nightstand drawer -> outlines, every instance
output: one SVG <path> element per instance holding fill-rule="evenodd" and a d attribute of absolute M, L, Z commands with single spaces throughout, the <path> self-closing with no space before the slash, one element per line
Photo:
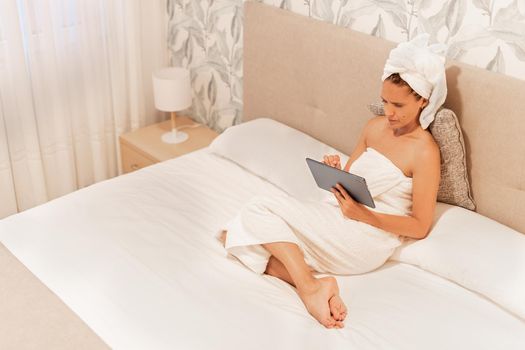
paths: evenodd
<path fill-rule="evenodd" d="M 157 162 L 155 162 L 138 153 L 129 147 L 121 143 L 122 168 L 124 173 L 126 173 L 137 170 L 153 164 Z"/>

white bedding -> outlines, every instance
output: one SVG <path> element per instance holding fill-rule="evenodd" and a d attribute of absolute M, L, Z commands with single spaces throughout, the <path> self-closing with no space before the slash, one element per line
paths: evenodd
<path fill-rule="evenodd" d="M 236 261 L 225 257 L 225 251 L 213 237 L 217 229 L 234 216 L 246 200 L 257 194 L 283 193 L 274 186 L 204 149 L 197 152 L 92 186 L 39 207 L 0 221 L 0 241 L 94 330 L 111 347 L 117 349 L 373 349 L 436 349 L 451 348 L 474 349 L 525 349 L 525 323 L 485 298 L 444 279 L 410 265 L 390 261 L 379 270 L 363 275 L 338 277 L 342 296 L 350 311 L 343 330 L 326 330 L 310 316 L 291 287 L 273 277 L 256 275 Z"/>

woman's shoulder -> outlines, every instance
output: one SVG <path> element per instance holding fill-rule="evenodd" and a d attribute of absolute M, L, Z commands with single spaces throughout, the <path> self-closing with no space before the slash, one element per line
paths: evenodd
<path fill-rule="evenodd" d="M 370 118 L 367 123 L 367 126 L 375 126 L 384 125 L 386 121 L 386 120 L 385 116 L 375 116 L 371 118 Z"/>
<path fill-rule="evenodd" d="M 440 152 L 439 147 L 432 135 L 428 130 L 422 130 L 414 141 L 413 146 L 414 154 L 417 160 L 423 160 L 431 158 L 440 158 Z"/>
<path fill-rule="evenodd" d="M 419 139 L 419 141 L 423 147 L 435 150 L 439 150 L 439 147 L 433 136 L 428 129 L 423 130 L 422 128 Z"/>
<path fill-rule="evenodd" d="M 364 128 L 365 134 L 376 134 L 379 132 L 383 131 L 386 125 L 386 118 L 383 116 L 374 116 L 368 120 Z"/>

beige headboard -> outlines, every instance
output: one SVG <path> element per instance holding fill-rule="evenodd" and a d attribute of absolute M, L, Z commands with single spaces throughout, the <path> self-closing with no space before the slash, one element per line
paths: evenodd
<path fill-rule="evenodd" d="M 351 153 L 361 129 L 370 115 L 365 106 L 379 99 L 382 69 L 389 52 L 396 44 L 381 39 L 256 2 L 246 2 L 245 7 L 244 44 L 244 121 L 263 116 L 270 117 L 300 130 L 347 153 Z M 466 142 L 471 185 L 478 212 L 525 233 L 525 147 L 525 82 L 456 62 L 449 62 L 447 72 L 449 94 L 445 105 L 458 114 Z"/>

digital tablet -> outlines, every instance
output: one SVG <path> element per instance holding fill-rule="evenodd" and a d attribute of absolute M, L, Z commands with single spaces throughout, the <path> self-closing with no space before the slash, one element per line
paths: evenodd
<path fill-rule="evenodd" d="M 372 208 L 375 208 L 375 204 L 366 184 L 366 180 L 362 177 L 330 166 L 318 161 L 306 157 L 306 161 L 311 172 L 318 186 L 323 189 L 330 191 L 337 183 L 341 184 L 351 197 L 356 201 Z"/>

